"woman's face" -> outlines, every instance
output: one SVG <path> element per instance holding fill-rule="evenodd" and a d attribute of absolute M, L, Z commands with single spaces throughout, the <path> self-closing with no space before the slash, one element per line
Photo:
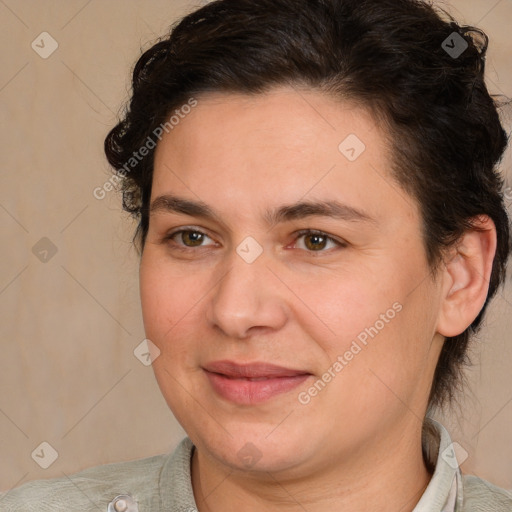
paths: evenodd
<path fill-rule="evenodd" d="M 391 179 L 389 154 L 379 127 L 366 111 L 335 101 L 319 92 L 281 88 L 264 95 L 210 94 L 197 98 L 197 106 L 163 137 L 156 150 L 149 229 L 140 267 L 141 297 L 146 336 L 161 350 L 152 367 L 167 403 L 196 446 L 212 459 L 234 468 L 302 473 L 352 460 L 364 461 L 362 455 L 383 456 L 404 439 L 404 432 L 419 432 L 443 338 L 435 332 L 441 300 L 440 284 L 432 279 L 427 265 L 417 203 Z M 182 201 L 201 205 L 194 208 Z"/>

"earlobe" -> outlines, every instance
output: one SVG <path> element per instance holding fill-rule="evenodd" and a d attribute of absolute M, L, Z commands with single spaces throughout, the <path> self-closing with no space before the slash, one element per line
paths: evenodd
<path fill-rule="evenodd" d="M 473 321 L 477 317 L 483 306 L 487 297 L 493 262 L 496 249 L 496 229 L 492 220 L 487 216 L 480 216 L 473 219 L 473 229 L 466 231 L 458 242 L 453 248 L 445 263 L 443 274 L 443 283 L 442 298 L 437 328 L 437 332 L 446 337 L 452 337 L 462 333 Z"/>

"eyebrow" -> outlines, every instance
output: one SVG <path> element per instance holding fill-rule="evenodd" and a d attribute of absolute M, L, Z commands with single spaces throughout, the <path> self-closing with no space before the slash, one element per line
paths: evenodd
<path fill-rule="evenodd" d="M 305 218 L 312 216 L 319 216 L 330 217 L 346 221 L 367 222 L 376 223 L 376 220 L 363 211 L 348 205 L 335 201 L 303 201 L 288 205 L 284 205 L 273 209 L 268 210 L 264 213 L 263 218 L 269 225 Z M 158 212 L 169 213 L 175 213 L 212 220 L 222 223 L 222 221 L 217 213 L 205 203 L 200 201 L 194 201 L 176 196 L 171 194 L 167 194 L 156 197 L 151 204 L 149 211 L 151 215 Z"/>

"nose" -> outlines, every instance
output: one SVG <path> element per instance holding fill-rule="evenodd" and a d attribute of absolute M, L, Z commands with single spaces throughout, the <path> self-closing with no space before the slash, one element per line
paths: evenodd
<path fill-rule="evenodd" d="M 288 314 L 284 295 L 285 291 L 273 272 L 269 270 L 264 253 L 250 264 L 233 251 L 230 261 L 229 269 L 212 292 L 206 311 L 207 320 L 213 325 L 222 330 L 225 335 L 233 339 L 241 339 L 246 338 L 257 332 L 259 334 L 267 330 L 271 331 L 280 329 L 285 325 Z"/>

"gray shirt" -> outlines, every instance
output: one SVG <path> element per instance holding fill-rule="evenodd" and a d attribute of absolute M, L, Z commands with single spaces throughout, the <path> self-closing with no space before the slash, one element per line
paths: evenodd
<path fill-rule="evenodd" d="M 179 443 L 174 452 L 133 461 L 103 465 L 87 469 L 69 476 L 29 482 L 9 491 L 0 494 L 0 512 L 74 512 L 197 512 L 191 481 L 190 464 L 194 448 L 190 439 L 186 437 Z M 416 512 L 512 512 L 512 492 L 503 490 L 477 477 L 462 475 L 456 457 L 452 442 L 448 433 L 442 425 L 427 418 L 423 441 L 424 453 L 435 466 L 435 471 L 429 484 L 413 511 Z"/>

